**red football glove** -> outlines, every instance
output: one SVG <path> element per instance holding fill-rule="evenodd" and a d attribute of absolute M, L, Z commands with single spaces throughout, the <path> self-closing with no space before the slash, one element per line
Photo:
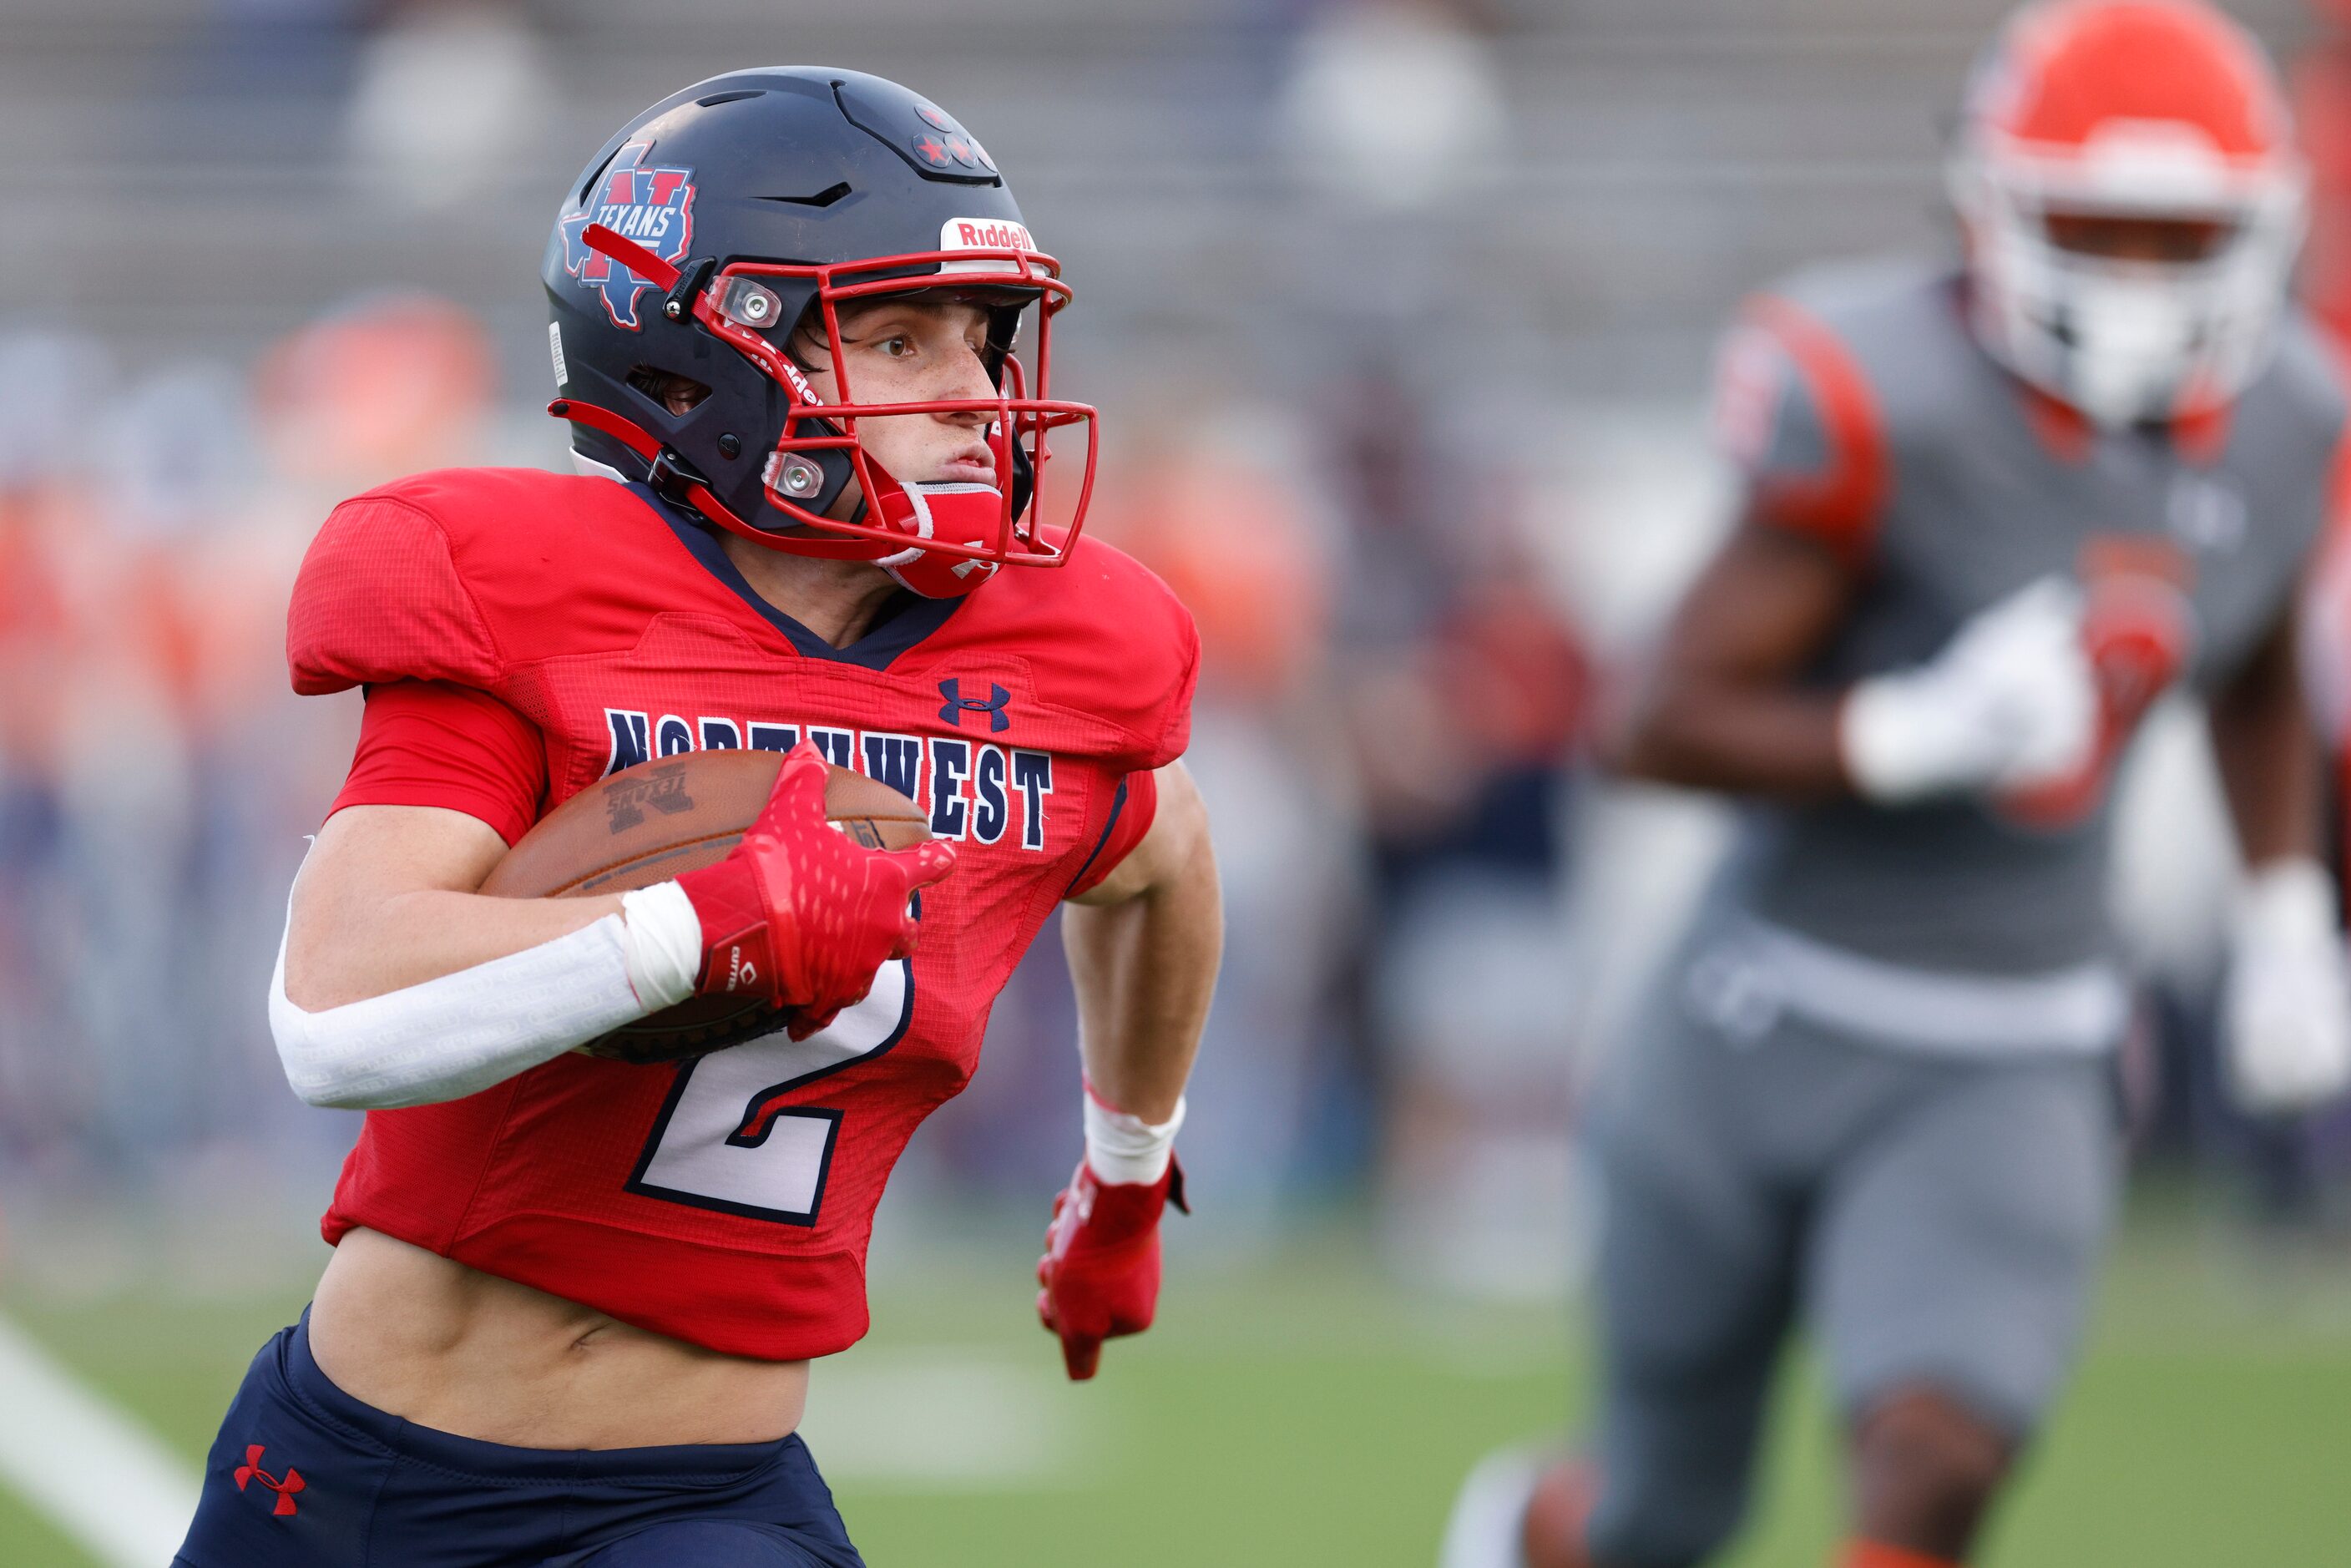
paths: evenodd
<path fill-rule="evenodd" d="M 785 758 L 765 809 L 726 860 L 676 878 L 701 920 L 705 956 L 695 984 L 698 994 L 756 993 L 794 1012 L 789 1032 L 799 1040 L 828 1025 L 839 1010 L 864 998 L 882 965 L 913 951 L 917 930 L 908 904 L 914 890 L 938 881 L 954 869 L 953 849 L 933 841 L 896 852 L 866 848 L 828 824 L 824 811 L 827 765 L 816 748 L 804 742 Z"/>
<path fill-rule="evenodd" d="M 1079 1382 L 1094 1376 L 1103 1340 L 1142 1332 L 1151 1325 L 1161 1277 L 1160 1218 L 1166 1202 L 1186 1213 L 1181 1168 L 1171 1156 L 1167 1171 L 1154 1184 L 1103 1185 L 1081 1160 L 1069 1186 L 1058 1197 L 1037 1274 L 1041 1287 L 1037 1306 L 1044 1327 L 1060 1337 L 1069 1378 Z"/>

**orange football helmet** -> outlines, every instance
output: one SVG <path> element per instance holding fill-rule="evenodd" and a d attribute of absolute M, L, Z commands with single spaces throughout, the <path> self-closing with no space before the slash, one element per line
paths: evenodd
<path fill-rule="evenodd" d="M 1948 175 L 1969 248 L 1976 329 L 1990 351 L 2013 371 L 2105 425 L 2193 414 L 2230 402 L 2265 365 L 2305 225 L 2308 182 L 2279 80 L 2258 42 L 2205 0 L 2043 0 L 2013 15 L 1971 78 Z M 2156 220 L 2177 237 L 2161 256 L 2096 249 L 2071 237 L 2115 220 Z"/>

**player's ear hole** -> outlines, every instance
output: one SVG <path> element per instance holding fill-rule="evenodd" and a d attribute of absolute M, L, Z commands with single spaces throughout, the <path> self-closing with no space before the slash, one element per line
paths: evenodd
<path fill-rule="evenodd" d="M 660 403 L 674 416 L 682 416 L 710 395 L 711 388 L 684 376 L 640 364 L 630 371 L 626 379 L 630 385 Z"/>

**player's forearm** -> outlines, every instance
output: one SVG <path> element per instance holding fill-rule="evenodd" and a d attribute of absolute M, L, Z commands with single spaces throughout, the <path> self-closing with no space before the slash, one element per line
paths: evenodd
<path fill-rule="evenodd" d="M 2248 865 L 2316 853 L 2320 844 L 2319 758 L 2317 744 L 2304 716 L 2294 712 L 2214 716 L 2215 750 L 2242 856 Z"/>
<path fill-rule="evenodd" d="M 1184 1121 L 1184 1092 L 1207 1013 L 1221 954 L 1221 897 L 1204 810 L 1186 774 L 1164 771 L 1158 816 L 1120 868 L 1138 882 L 1133 894 L 1064 906 L 1063 932 L 1078 1004 L 1081 1051 L 1090 1083 L 1083 1103 L 1084 1157 L 1059 1199 L 1039 1271 L 1040 1320 L 1060 1339 L 1070 1377 L 1082 1381 L 1094 1375 L 1104 1339 L 1147 1329 L 1153 1320 L 1161 1270 L 1158 1228 L 1165 1205 L 1183 1206 L 1183 1175 L 1173 1146 Z"/>
<path fill-rule="evenodd" d="M 2242 856 L 2248 865 L 2316 854 L 2321 841 L 2321 753 L 2298 677 L 2293 628 L 2282 623 L 2212 704 L 2210 721 L 2216 760 Z"/>
<path fill-rule="evenodd" d="M 1604 730 L 1601 752 L 1604 764 L 1627 776 L 1689 788 L 1793 799 L 1819 799 L 1850 791 L 1838 737 L 1840 699 L 1833 695 L 1780 687 L 1724 684 L 1688 676 L 1667 679 L 1639 699 L 1623 721 Z"/>
<path fill-rule="evenodd" d="M 639 978 L 647 958 L 677 945 L 634 941 L 620 899 L 503 900 L 473 894 L 507 848 L 487 826 L 459 812 L 430 808 L 354 807 L 328 822 L 298 879 L 267 1004 L 272 1033 L 290 1086 L 308 1103 L 369 1109 L 430 1103 L 475 1092 L 643 1015 L 660 997 Z"/>
<path fill-rule="evenodd" d="M 1655 665 L 1599 728 L 1603 764 L 1632 776 L 1686 787 L 1794 799 L 1817 799 L 1850 789 L 1840 751 L 1838 695 L 1807 689 L 1800 682 L 1848 612 L 1855 584 L 1850 567 L 1836 554 L 1780 528 L 1750 523 L 1737 529 L 1691 588 L 1665 633 Z"/>
<path fill-rule="evenodd" d="M 298 888 L 288 936 L 287 977 L 287 997 L 300 1007 L 314 1010 L 356 1002 L 470 968 L 557 939 L 621 912 L 621 898 L 508 899 L 434 889 L 373 896 L 335 890 L 313 903 Z"/>
<path fill-rule="evenodd" d="M 360 806 L 340 811 L 323 826 L 298 879 L 289 907 L 286 950 L 286 993 L 295 1005 L 312 1011 L 356 1002 L 490 962 L 569 935 L 621 910 L 618 897 L 527 900 L 485 897 L 475 893 L 506 852 L 507 844 L 489 826 L 461 812 L 434 808 Z"/>
<path fill-rule="evenodd" d="M 1204 831 L 1164 880 L 1126 901 L 1102 906 L 1066 905 L 1063 914 L 1064 942 L 1078 1005 L 1081 1054 L 1089 1080 L 1100 1099 L 1148 1123 L 1163 1123 L 1173 1115 L 1192 1067 L 1214 989 L 1222 947 L 1221 898 L 1213 852 Z"/>
<path fill-rule="evenodd" d="M 645 1015 L 650 1007 L 632 973 L 629 931 L 621 916 L 608 916 L 567 935 L 453 973 L 338 1007 L 306 1010 L 286 995 L 282 947 L 267 1005 L 272 1033 L 289 1086 L 311 1105 L 373 1110 L 434 1103 L 478 1092 Z"/>

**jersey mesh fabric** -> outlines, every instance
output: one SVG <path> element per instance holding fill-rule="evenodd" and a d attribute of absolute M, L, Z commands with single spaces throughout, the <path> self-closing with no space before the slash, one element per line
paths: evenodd
<path fill-rule="evenodd" d="M 1096 847 L 1065 895 L 1074 897 L 1092 891 L 1108 878 L 1147 833 L 1156 815 L 1157 794 L 1155 775 L 1147 770 L 1128 775 L 1120 784 L 1115 794 L 1111 820 Z"/>
<path fill-rule="evenodd" d="M 1189 620 L 1155 580 L 1115 551 L 1089 540 L 1065 570 L 1004 573 L 919 641 L 884 658 L 810 656 L 685 548 L 682 522 L 608 480 L 475 469 L 421 477 L 352 505 L 368 528 L 325 528 L 298 583 L 366 581 L 382 516 L 401 509 L 447 540 L 456 582 L 423 593 L 428 608 L 465 601 L 482 618 L 474 681 L 543 737 L 549 809 L 618 765 L 703 745 L 788 747 L 800 738 L 913 796 L 959 854 L 956 873 L 920 896 L 920 947 L 900 974 L 885 967 L 868 1003 L 804 1046 L 774 1035 L 673 1068 L 566 1055 L 478 1094 L 445 1104 L 371 1113 L 322 1226 L 329 1242 L 363 1225 L 647 1328 L 727 1353 L 789 1360 L 842 1350 L 864 1332 L 863 1260 L 875 1202 L 915 1124 L 968 1081 L 992 1001 L 1036 932 L 1106 837 L 1122 779 L 1169 762 L 1184 747 L 1197 648 Z M 315 613 L 295 652 L 298 688 L 396 679 L 418 633 L 346 643 Z"/>
<path fill-rule="evenodd" d="M 331 533 L 338 548 L 306 557 L 300 585 L 288 609 L 288 656 L 296 693 L 322 695 L 381 678 L 444 680 L 479 685 L 494 678 L 501 661 L 486 624 L 454 567 L 449 540 L 434 517 L 380 493 L 340 506 L 321 536 Z"/>
<path fill-rule="evenodd" d="M 517 713 L 485 692 L 444 682 L 402 681 L 370 687 L 352 767 L 328 815 L 357 804 L 438 807 L 465 812 L 488 824 L 511 846 L 537 821 L 547 789 L 546 754 L 541 734 Z"/>

